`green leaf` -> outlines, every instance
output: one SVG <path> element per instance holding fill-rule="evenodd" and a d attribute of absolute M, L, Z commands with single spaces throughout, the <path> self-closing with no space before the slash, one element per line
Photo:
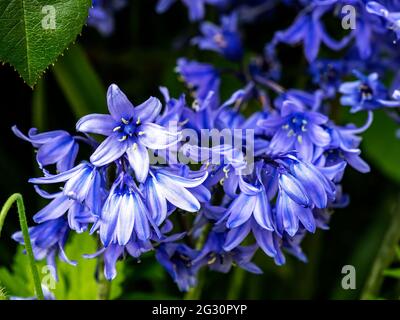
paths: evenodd
<path fill-rule="evenodd" d="M 0 0 L 0 61 L 11 64 L 17 70 L 21 76 L 29 86 L 33 87 L 42 74 L 50 64 L 54 63 L 59 55 L 76 39 L 86 21 L 91 4 L 91 0 Z"/>
<path fill-rule="evenodd" d="M 373 162 L 376 168 L 380 169 L 386 176 L 400 183 L 400 141 L 396 136 L 396 131 L 399 127 L 382 111 L 376 111 L 374 114 L 374 120 L 371 126 L 363 135 L 363 149 L 369 161 Z"/>
<path fill-rule="evenodd" d="M 0 301 L 3 300 L 7 300 L 7 296 L 6 292 L 4 288 L 0 287 Z"/>
<path fill-rule="evenodd" d="M 384 276 L 393 278 L 400 279 L 400 268 L 395 268 L 397 269 L 386 269 L 383 273 Z"/>
<path fill-rule="evenodd" d="M 33 287 L 33 281 L 30 270 L 28 257 L 23 253 L 23 247 L 21 246 L 14 257 L 14 260 L 10 271 L 4 267 L 0 268 L 0 282 L 2 287 L 4 287 L 8 295 L 22 297 L 33 297 L 34 293 L 32 289 Z"/>
<path fill-rule="evenodd" d="M 75 234 L 71 235 L 65 249 L 67 255 L 70 259 L 78 262 L 78 266 L 73 266 L 61 261 L 57 260 L 57 269 L 59 281 L 44 281 L 46 276 L 50 274 L 45 266 L 45 261 L 42 261 L 37 265 L 42 278 L 43 284 L 47 286 L 53 293 L 57 300 L 93 300 L 97 298 L 97 293 L 99 288 L 99 284 L 96 279 L 97 259 L 86 259 L 82 257 L 83 254 L 97 252 L 97 242 L 95 237 L 86 233 L 84 234 Z M 4 267 L 0 268 L 0 279 L 1 287 L 5 288 L 8 295 L 22 297 L 33 297 L 34 293 L 32 292 L 33 282 L 30 272 L 28 257 L 23 253 L 23 249 L 21 246 L 14 257 L 14 261 L 11 270 Z M 118 276 L 111 283 L 111 288 L 110 299 L 117 299 L 122 293 L 122 284 L 124 280 L 124 263 L 117 263 L 117 268 Z M 51 287 L 50 283 L 54 284 L 54 288 Z"/>
<path fill-rule="evenodd" d="M 67 256 L 72 260 L 77 261 L 77 266 L 72 266 L 68 264 L 61 262 L 58 263 L 58 272 L 59 280 L 56 284 L 54 292 L 56 299 L 61 300 L 96 300 L 99 287 L 99 284 L 96 279 L 97 259 L 86 259 L 81 256 L 84 254 L 93 253 L 98 251 L 96 238 L 86 233 L 84 234 L 74 234 L 69 240 L 65 248 Z M 115 299 L 122 293 L 121 284 L 124 278 L 123 264 L 118 262 L 117 267 L 118 276 L 111 282 L 111 298 Z"/>
<path fill-rule="evenodd" d="M 54 68 L 54 74 L 59 85 L 70 104 L 75 116 L 78 118 L 91 113 L 107 113 L 106 96 L 106 91 L 99 77 L 94 70 L 83 50 L 77 45 L 73 46 L 57 64 Z"/>

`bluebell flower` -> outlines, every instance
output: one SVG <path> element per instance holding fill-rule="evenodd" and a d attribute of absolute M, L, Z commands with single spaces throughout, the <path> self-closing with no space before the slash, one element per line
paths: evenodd
<path fill-rule="evenodd" d="M 178 172 L 174 172 L 170 170 L 158 168 L 159 169 L 152 169 L 149 176 L 143 186 L 143 192 L 152 218 L 158 226 L 165 221 L 168 213 L 168 203 L 187 212 L 197 212 L 201 206 L 199 200 L 208 201 L 210 197 L 210 193 L 201 186 L 207 177 L 208 173 L 206 172 L 199 172 L 186 178 Z"/>
<path fill-rule="evenodd" d="M 259 176 L 253 184 L 246 183 L 243 178 L 239 175 L 239 183 L 238 183 L 241 193 L 235 198 L 227 209 L 224 215 L 220 220 L 221 221 L 226 219 L 226 228 L 232 229 L 241 225 L 246 222 L 252 217 L 253 217 L 260 226 L 268 230 L 273 231 L 274 229 L 271 212 L 270 200 Z"/>
<path fill-rule="evenodd" d="M 93 254 L 85 254 L 84 257 L 90 259 L 96 258 L 100 255 L 104 255 L 104 274 L 107 280 L 113 280 L 117 275 L 116 262 L 127 253 L 128 254 L 139 261 L 141 255 L 154 249 L 153 243 L 157 244 L 175 242 L 182 239 L 185 235 L 185 233 L 181 233 L 165 236 L 165 234 L 171 232 L 173 225 L 168 219 L 160 229 L 161 234 L 152 230 L 150 238 L 146 240 L 139 240 L 134 232 L 132 237 L 126 245 L 120 245 L 117 243 L 112 243 L 107 246 L 102 248 Z"/>
<path fill-rule="evenodd" d="M 267 255 L 274 259 L 276 264 L 280 265 L 284 264 L 284 257 L 281 250 L 282 243 L 282 239 L 276 232 L 265 229 L 259 226 L 255 219 L 251 218 L 245 223 L 233 229 L 227 230 L 225 241 L 223 247 L 225 251 L 229 252 L 233 250 L 238 247 L 249 234 L 250 232 L 253 234 L 257 244 L 263 251 Z"/>
<path fill-rule="evenodd" d="M 196 98 L 201 102 L 206 99 L 210 92 L 219 93 L 220 83 L 220 76 L 218 70 L 209 64 L 192 61 L 182 58 L 178 60 L 176 70 L 180 75 L 186 84 L 190 89 L 194 91 Z"/>
<path fill-rule="evenodd" d="M 241 60 L 243 56 L 243 50 L 237 24 L 238 24 L 238 19 L 235 13 L 229 16 L 223 16 L 221 19 L 221 27 L 209 22 L 203 22 L 200 27 L 200 29 L 203 35 L 193 39 L 191 43 L 198 45 L 200 49 L 207 50 L 211 50 L 219 53 L 228 59 L 236 61 Z"/>
<path fill-rule="evenodd" d="M 36 159 L 41 169 L 46 166 L 55 164 L 58 172 L 62 172 L 71 169 L 74 165 L 79 148 L 79 146 L 74 137 L 71 136 L 68 132 L 60 130 L 38 133 L 37 129 L 33 128 L 29 130 L 28 136 L 24 135 L 16 126 L 12 126 L 12 130 L 16 136 L 31 143 L 34 148 L 38 149 L 37 152 Z"/>
<path fill-rule="evenodd" d="M 189 289 L 197 284 L 197 277 L 198 267 L 192 263 L 198 254 L 196 250 L 192 249 L 186 245 L 178 243 L 164 243 L 156 248 L 156 259 L 166 270 L 170 275 L 181 291 L 188 291 Z"/>
<path fill-rule="evenodd" d="M 373 110 L 385 107 L 397 107 L 400 105 L 399 101 L 392 101 L 388 100 L 388 94 L 387 90 L 384 86 L 378 79 L 378 73 L 373 73 L 367 76 L 355 70 L 353 73 L 359 80 L 343 83 L 339 88 L 339 92 L 343 94 L 340 100 L 341 104 L 345 106 L 351 106 L 350 112 L 354 113 L 363 110 Z"/>
<path fill-rule="evenodd" d="M 122 246 L 126 245 L 132 237 L 133 233 L 140 240 L 144 241 L 150 239 L 152 230 L 159 234 L 159 230 L 152 217 L 145 203 L 143 196 L 137 187 L 132 177 L 127 174 L 121 173 L 119 177 L 114 182 L 108 197 L 105 202 L 99 219 L 92 228 L 92 232 L 99 227 L 100 239 L 105 247 L 112 243 Z"/>
<path fill-rule="evenodd" d="M 77 124 L 77 130 L 81 132 L 99 134 L 108 136 L 100 145 L 92 155 L 90 159 L 94 166 L 100 167 L 108 164 L 126 155 L 130 165 L 134 171 L 138 181 L 142 182 L 146 179 L 149 169 L 149 156 L 147 148 L 155 150 L 165 149 L 176 144 L 180 139 L 180 133 L 175 130 L 171 133 L 168 129 L 154 123 L 161 110 L 161 104 L 159 100 L 153 97 L 149 98 L 147 101 L 136 107 L 134 107 L 123 92 L 114 84 L 109 87 L 107 95 L 107 99 L 110 115 L 94 114 L 83 117 Z"/>
<path fill-rule="evenodd" d="M 88 25 L 95 27 L 101 34 L 105 36 L 109 36 L 113 32 L 115 24 L 114 13 L 121 9 L 127 4 L 127 0 L 92 0 L 92 8 L 89 10 Z"/>
<path fill-rule="evenodd" d="M 276 32 L 273 39 L 269 46 L 272 50 L 277 44 L 282 42 L 287 44 L 294 45 L 300 42 L 303 42 L 305 56 L 310 63 L 315 60 L 318 54 L 321 43 L 323 43 L 333 50 L 340 50 L 346 46 L 350 41 L 352 37 L 348 35 L 339 41 L 336 41 L 329 36 L 321 20 L 322 16 L 328 11 L 332 9 L 330 1 L 326 4 L 323 3 L 319 4 L 317 3 L 303 10 L 298 16 L 292 25 L 287 30 Z"/>
<path fill-rule="evenodd" d="M 398 11 L 394 12 L 390 12 L 388 8 L 383 5 L 382 4 L 375 1 L 368 1 L 366 5 L 366 10 L 370 13 L 381 17 L 385 20 L 387 24 L 387 28 L 394 31 L 396 35 L 397 39 L 400 39 L 400 7 L 396 7 Z"/>
<path fill-rule="evenodd" d="M 261 269 L 255 264 L 251 260 L 257 249 L 257 245 L 245 246 L 239 246 L 230 251 L 225 251 L 223 248 L 225 242 L 226 234 L 225 232 L 211 232 L 208 236 L 207 241 L 196 258 L 193 262 L 194 264 L 207 265 L 211 270 L 226 273 L 230 271 L 233 265 L 235 265 L 243 269 L 252 273 L 258 274 L 262 273 Z"/>
<path fill-rule="evenodd" d="M 318 152 L 318 156 L 314 159 L 315 163 L 322 167 L 335 165 L 343 161 L 347 163 L 359 172 L 366 173 L 370 171 L 369 165 L 360 157 L 361 151 L 359 148 L 362 138 L 357 135 L 367 130 L 371 124 L 374 116 L 370 110 L 368 113 L 368 120 L 363 126 L 358 128 L 354 124 L 349 124 L 345 126 L 338 126 L 330 123 L 328 127 L 328 131 L 331 137 L 331 141 L 329 146 Z"/>
<path fill-rule="evenodd" d="M 48 174 L 44 177 L 30 179 L 29 182 L 35 184 L 53 184 L 66 182 L 61 193 L 66 197 L 58 197 L 55 201 L 62 203 L 66 206 L 68 202 L 66 198 L 73 199 L 88 206 L 95 215 L 98 215 L 104 193 L 102 189 L 104 186 L 104 178 L 100 170 L 89 163 L 84 162 L 69 170 L 56 175 L 52 175 Z M 54 215 L 57 211 L 56 211 L 51 214 Z"/>
<path fill-rule="evenodd" d="M 328 133 L 323 126 L 328 122 L 328 118 L 323 114 L 313 111 L 307 111 L 303 105 L 295 101 L 284 101 L 281 109 L 280 114 L 274 114 L 263 120 L 260 120 L 258 124 L 263 128 L 272 134 L 272 138 L 269 147 L 270 152 L 274 154 L 296 150 L 301 158 L 311 162 L 316 147 L 324 147 L 329 145 L 330 137 Z"/>
<path fill-rule="evenodd" d="M 75 200 L 68 197 L 61 192 L 54 194 L 50 194 L 38 188 L 36 188 L 37 191 L 43 198 L 52 200 L 48 205 L 43 208 L 33 216 L 34 222 L 39 224 L 48 221 L 57 219 L 67 213 L 68 222 L 71 229 L 77 231 L 75 232 L 81 233 L 87 230 L 89 224 L 94 222 L 95 218 L 88 207 L 81 203 Z"/>
<path fill-rule="evenodd" d="M 313 83 L 321 88 L 324 92 L 327 98 L 334 97 L 341 83 L 341 78 L 348 73 L 348 62 L 341 60 L 319 59 L 310 64 L 310 72 L 312 76 Z"/>
<path fill-rule="evenodd" d="M 58 255 L 61 260 L 72 265 L 76 265 L 76 261 L 70 261 L 67 257 L 64 251 L 64 247 L 69 233 L 68 224 L 67 220 L 62 217 L 54 220 L 50 220 L 36 226 L 29 228 L 29 233 L 32 244 L 33 253 L 36 260 L 41 260 L 45 258 L 47 259 L 47 264 L 53 267 L 52 271 L 57 271 L 56 262 L 56 256 Z M 13 234 L 12 238 L 21 244 L 24 244 L 22 232 L 18 232 Z M 52 276 L 57 280 L 58 278 L 56 273 Z"/>
<path fill-rule="evenodd" d="M 164 109 L 160 115 L 156 119 L 156 123 L 162 126 L 167 127 L 171 123 L 177 123 L 181 122 L 182 118 L 182 114 L 184 110 L 187 105 L 186 102 L 186 98 L 184 94 L 183 94 L 177 99 L 170 97 L 168 89 L 164 87 L 160 87 L 160 90 L 164 97 L 165 101 L 165 105 Z"/>

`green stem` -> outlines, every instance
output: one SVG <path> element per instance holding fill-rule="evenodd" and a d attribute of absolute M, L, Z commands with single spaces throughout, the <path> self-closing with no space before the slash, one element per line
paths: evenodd
<path fill-rule="evenodd" d="M 23 198 L 21 194 L 16 193 L 9 197 L 2 209 L 0 213 L 0 236 L 7 214 L 14 203 L 16 201 L 18 212 L 20 225 L 23 236 L 26 252 L 28 257 L 33 278 L 37 298 L 40 300 L 44 300 L 44 297 L 41 285 L 41 283 L 38 271 L 36 267 L 34 256 L 30 239 L 24 205 Z"/>
<path fill-rule="evenodd" d="M 104 263 L 105 265 L 104 259 L 104 255 L 100 255 L 98 258 L 97 270 L 98 280 L 98 284 L 97 300 L 108 300 L 110 299 L 111 289 L 112 282 L 106 279 L 106 278 L 104 274 Z"/>
<path fill-rule="evenodd" d="M 204 286 L 206 270 L 203 268 L 199 271 L 198 278 L 198 283 L 197 283 L 196 287 L 191 288 L 184 296 L 184 300 L 199 300 L 201 296 L 202 290 Z M 207 238 L 208 230 L 209 232 L 210 225 L 207 225 L 202 232 L 196 243 L 196 250 L 201 250 Z"/>
<path fill-rule="evenodd" d="M 228 300 L 235 300 L 239 298 L 240 292 L 242 288 L 244 280 L 246 275 L 244 270 L 238 267 L 236 267 L 233 273 L 232 277 L 233 277 L 229 291 L 227 297 Z"/>
<path fill-rule="evenodd" d="M 383 280 L 383 271 L 388 268 L 391 263 L 394 259 L 396 255 L 396 249 L 398 244 L 400 240 L 400 202 L 398 202 L 396 207 L 393 211 L 391 220 L 387 230 L 383 239 L 379 250 L 371 269 L 370 274 L 362 291 L 361 296 L 362 300 L 370 299 L 378 296 Z"/>
<path fill-rule="evenodd" d="M 189 290 L 184 296 L 184 300 L 199 300 L 201 297 L 202 291 L 204 286 L 206 269 L 205 270 L 204 268 L 200 270 L 198 276 L 198 281 L 197 285 Z"/>

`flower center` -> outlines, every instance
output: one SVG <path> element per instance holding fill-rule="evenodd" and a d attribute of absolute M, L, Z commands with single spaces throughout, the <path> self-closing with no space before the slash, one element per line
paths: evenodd
<path fill-rule="evenodd" d="M 135 122 L 131 117 L 129 120 L 127 120 L 123 118 L 122 117 L 120 125 L 114 128 L 114 132 L 118 132 L 120 135 L 119 141 L 124 141 L 129 138 L 134 136 L 136 134 L 140 135 L 141 133 L 142 132 L 137 132 L 137 128 L 140 123 L 140 119 Z"/>
<path fill-rule="evenodd" d="M 361 84 L 359 88 L 361 95 L 364 100 L 371 100 L 373 96 L 373 91 L 371 87 L 366 84 Z"/>
<path fill-rule="evenodd" d="M 222 33 L 218 33 L 214 35 L 213 39 L 216 44 L 221 48 L 225 48 L 227 47 L 227 43 L 223 34 Z"/>
<path fill-rule="evenodd" d="M 303 114 L 298 113 L 291 116 L 286 124 L 282 126 L 283 129 L 287 131 L 287 136 L 289 137 L 296 136 L 299 142 L 301 143 L 302 141 L 302 136 L 307 130 L 307 120 L 305 119 Z"/>

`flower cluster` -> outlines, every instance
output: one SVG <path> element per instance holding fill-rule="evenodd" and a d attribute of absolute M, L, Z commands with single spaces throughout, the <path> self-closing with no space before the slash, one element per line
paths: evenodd
<path fill-rule="evenodd" d="M 279 1 L 261 0 L 248 1 L 232 0 L 181 0 L 189 8 L 189 17 L 193 22 L 204 19 L 208 6 L 222 14 L 218 22 L 201 21 L 199 33 L 190 43 L 202 50 L 212 51 L 230 61 L 231 69 L 184 58 L 178 59 L 176 71 L 192 95 L 190 99 L 183 94 L 176 98 L 170 96 L 168 89 L 161 87 L 164 103 L 153 97 L 135 107 L 116 85 L 110 85 L 107 95 L 109 114 L 89 114 L 78 121 L 76 128 L 81 135 L 71 135 L 64 131 L 40 133 L 31 128 L 27 137 L 14 126 L 14 134 L 32 143 L 37 150 L 37 161 L 45 176 L 30 180 L 39 195 L 52 201 L 33 217 L 38 225 L 30 229 L 36 259 L 46 258 L 53 264 L 56 255 L 71 264 L 63 249 L 69 233 L 89 231 L 100 238 L 101 249 L 87 258 L 104 255 L 106 278 L 113 279 L 116 275 L 115 262 L 127 254 L 138 259 L 144 252 L 155 251 L 155 258 L 168 272 L 183 292 L 196 285 L 198 271 L 205 266 L 217 272 L 228 272 L 234 265 L 256 274 L 263 272 L 251 259 L 259 249 L 281 266 L 285 262 L 285 252 L 303 261 L 307 259 L 300 246 L 303 238 L 317 229 L 327 229 L 333 209 L 346 206 L 350 198 L 343 192 L 342 179 L 347 166 L 365 174 L 371 169 L 360 156 L 361 134 L 372 124 L 374 110 L 381 109 L 396 113 L 400 105 L 399 92 L 388 88 L 381 82 L 397 64 L 396 38 L 398 34 L 400 5 L 398 1 L 326 0 L 282 1 L 283 5 L 300 10 L 293 24 L 283 31 L 276 31 L 261 54 L 247 57 L 240 27 L 274 12 Z M 307 89 L 284 88 L 279 82 L 282 69 L 277 48 L 282 44 L 294 45 L 303 43 L 305 59 L 308 63 L 311 80 Z M 328 34 L 324 18 L 329 15 L 337 16 L 338 27 L 345 14 L 340 8 L 349 4 L 356 10 L 355 25 L 339 41 Z M 339 103 L 353 112 L 365 112 L 365 125 L 337 123 L 332 116 Z M 240 81 L 242 85 L 226 99 L 220 93 L 224 75 Z M 344 55 L 339 60 L 319 58 L 321 44 Z M 77 162 L 78 151 L 88 147 L 92 154 L 87 161 Z M 159 0 L 157 7 L 158 12 L 165 12 L 176 0 Z M 51 184 L 59 185 L 62 191 L 52 194 L 42 189 Z M 400 77 L 395 77 L 390 88 L 397 88 Z M 22 234 L 15 234 L 14 239 L 23 243 Z M 58 172 L 51 173 L 52 165 Z"/>

